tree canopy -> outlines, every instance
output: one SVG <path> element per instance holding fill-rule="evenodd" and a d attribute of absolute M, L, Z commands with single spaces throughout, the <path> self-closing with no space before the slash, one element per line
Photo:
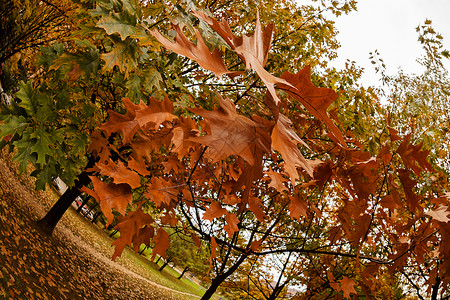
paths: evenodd
<path fill-rule="evenodd" d="M 74 32 L 41 49 L 37 62 L 41 69 L 39 76 L 19 85 L 12 107 L 2 106 L 0 132 L 3 145 L 12 145 L 24 171 L 29 161 L 34 165 L 37 188 L 43 188 L 55 176 L 61 176 L 71 185 L 82 171 L 89 172 L 92 185 L 81 188 L 97 200 L 109 224 L 115 222 L 121 236 L 115 242 L 114 260 L 126 246 L 154 245 L 153 254 L 166 257 L 171 229 L 188 234 L 198 247 L 203 242 L 209 246 L 211 284 L 203 299 L 208 299 L 222 283 L 257 299 L 275 299 L 287 293 L 287 286 L 303 287 L 296 297 L 300 299 L 337 297 L 401 295 L 403 286 L 411 285 L 422 296 L 421 279 L 431 295 L 446 295 L 449 273 L 447 174 L 439 164 L 448 154 L 445 141 L 434 147 L 422 147 L 425 124 L 437 130 L 447 113 L 415 115 L 417 102 L 426 107 L 446 102 L 448 80 L 431 41 L 425 35 L 433 33 L 427 23 L 421 36 L 429 57 L 423 59 L 428 71 L 421 78 L 385 78 L 385 82 L 395 87 L 392 97 L 394 105 L 384 108 L 377 99 L 378 90 L 361 88 L 354 84 L 360 72 L 353 64 L 340 71 L 327 67 L 338 46 L 333 23 L 323 18 L 322 11 L 329 10 L 338 15 L 355 8 L 355 1 L 321 1 L 319 7 L 299 6 L 289 1 L 248 3 L 219 1 L 144 2 L 129 0 L 76 2 L 70 26 Z M 427 275 L 417 280 L 410 268 L 427 269 Z M 422 88 L 410 88 L 409 82 Z M 405 114 L 402 105 L 410 105 Z"/>

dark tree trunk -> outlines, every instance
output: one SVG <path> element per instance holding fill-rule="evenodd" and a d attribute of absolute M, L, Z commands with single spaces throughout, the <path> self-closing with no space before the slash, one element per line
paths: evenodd
<path fill-rule="evenodd" d="M 160 255 L 155 263 L 158 264 L 159 260 L 160 262 L 161 257 Z"/>
<path fill-rule="evenodd" d="M 83 171 L 78 177 L 75 182 L 75 186 L 68 189 L 58 200 L 43 218 L 37 222 L 38 225 L 43 232 L 48 235 L 51 235 L 55 227 L 71 204 L 81 193 L 79 189 L 84 186 L 90 183 L 91 179 L 89 177 L 87 172 Z"/>
<path fill-rule="evenodd" d="M 117 229 L 115 230 L 113 230 L 109 236 L 109 237 L 113 237 L 118 231 Z"/>
<path fill-rule="evenodd" d="M 182 272 L 178 278 L 179 279 L 180 279 L 184 276 L 185 272 L 190 268 L 188 266 L 184 268 Z"/>
<path fill-rule="evenodd" d="M 103 213 L 100 211 L 96 213 L 93 218 L 91 222 L 92 223 L 93 223 L 97 220 L 96 219 Z"/>
<path fill-rule="evenodd" d="M 170 261 L 168 260 L 167 259 L 159 269 L 160 272 L 168 265 Z"/>
<path fill-rule="evenodd" d="M 146 244 L 145 246 L 139 253 L 141 256 L 142 254 L 145 250 L 149 248 Z"/>
<path fill-rule="evenodd" d="M 202 300 L 207 300 L 211 298 L 213 296 L 217 289 L 223 282 L 228 277 L 236 271 L 236 270 L 248 256 L 248 254 L 242 254 L 240 258 L 228 269 L 228 271 L 217 276 L 217 277 L 213 279 L 210 286 L 204 294 L 201 299 Z"/>

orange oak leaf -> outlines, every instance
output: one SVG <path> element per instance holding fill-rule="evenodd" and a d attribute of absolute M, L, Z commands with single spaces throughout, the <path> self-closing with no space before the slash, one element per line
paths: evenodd
<path fill-rule="evenodd" d="M 126 114 L 124 115 L 118 113 L 113 111 L 112 110 L 108 111 L 109 121 L 103 124 L 100 128 L 102 130 L 109 136 L 113 133 L 121 131 L 123 136 L 123 143 L 126 144 L 130 142 L 134 135 L 139 129 L 139 123 L 135 119 L 136 114 L 136 110 L 142 109 L 147 106 L 141 101 L 139 105 L 136 105 L 127 98 L 122 99 L 124 105 L 126 109 Z"/>
<path fill-rule="evenodd" d="M 190 150 L 197 144 L 189 140 L 189 138 L 197 136 L 199 133 L 198 126 L 196 122 L 190 118 L 186 118 L 182 116 L 179 119 L 178 126 L 174 127 L 172 131 L 173 135 L 172 140 L 173 146 L 171 151 L 177 153 L 178 157 L 182 157 L 188 154 Z"/>
<path fill-rule="evenodd" d="M 219 94 L 220 105 L 219 109 L 212 111 L 194 108 L 188 109 L 192 112 L 202 116 L 206 121 L 209 126 L 211 133 L 200 137 L 192 137 L 187 140 L 192 141 L 208 146 L 208 156 L 216 161 L 224 159 L 232 155 L 238 155 L 245 159 L 252 166 L 255 161 L 254 156 L 255 148 L 265 148 L 264 144 L 260 139 L 256 131 L 257 124 L 248 118 L 237 113 L 234 103 L 227 99 L 223 99 Z"/>
<path fill-rule="evenodd" d="M 145 225 L 150 224 L 154 222 L 153 218 L 149 215 L 143 212 L 140 206 L 137 210 L 124 217 L 120 218 L 119 223 L 113 228 L 120 231 L 120 237 L 113 242 L 113 244 L 115 247 L 115 251 L 112 257 L 113 261 L 118 256 L 120 256 L 124 249 L 127 244 L 131 246 L 132 240 L 135 239 L 139 240 L 138 236 L 139 236 L 141 228 Z M 140 233 L 145 233 L 144 231 Z"/>
<path fill-rule="evenodd" d="M 137 188 L 141 186 L 140 179 L 139 175 L 133 171 L 129 169 L 120 161 L 116 164 L 109 158 L 108 164 L 97 163 L 96 165 L 100 170 L 100 174 L 108 176 L 112 178 L 115 184 L 119 184 L 124 183 L 130 185 L 131 189 Z"/>
<path fill-rule="evenodd" d="M 213 201 L 215 202 L 212 202 L 208 209 L 207 209 L 203 215 L 203 219 L 207 220 L 212 221 L 216 218 L 218 218 L 222 216 L 227 213 L 227 211 L 224 207 L 223 209 L 221 205 L 218 201 Z"/>
<path fill-rule="evenodd" d="M 227 224 L 223 227 L 226 232 L 227 232 L 229 237 L 232 237 L 235 232 L 239 230 L 238 225 L 240 222 L 239 220 L 234 213 L 229 213 L 225 216 L 225 220 Z"/>
<path fill-rule="evenodd" d="M 430 216 L 435 220 L 442 222 L 448 223 L 450 221 L 450 217 L 449 219 L 448 216 L 450 213 L 450 211 L 448 211 L 448 206 L 442 206 L 444 205 L 440 206 L 434 210 L 425 213 L 425 214 Z"/>
<path fill-rule="evenodd" d="M 154 236 L 153 241 L 155 244 L 154 248 L 152 250 L 152 258 L 151 260 L 153 261 L 157 254 L 164 258 L 168 257 L 167 256 L 166 251 L 169 247 L 170 243 L 169 242 L 169 236 L 167 232 L 162 228 L 158 228 L 156 236 Z"/>
<path fill-rule="evenodd" d="M 422 197 L 416 194 L 414 190 L 417 182 L 414 180 L 410 178 L 410 171 L 402 169 L 398 169 L 398 176 L 403 187 L 408 205 L 414 212 L 416 209 L 423 212 L 423 208 L 419 203 L 422 198 Z"/>
<path fill-rule="evenodd" d="M 249 197 L 248 198 L 248 202 L 249 208 L 253 213 L 258 220 L 258 221 L 263 222 L 267 217 L 267 216 L 262 209 L 262 204 L 260 199 L 256 197 L 251 196 Z"/>
<path fill-rule="evenodd" d="M 155 232 L 154 227 L 150 226 L 144 226 L 143 228 L 139 229 L 139 232 L 133 236 L 132 241 L 133 246 L 134 250 L 137 253 L 139 251 L 140 245 L 145 244 L 146 246 L 150 246 L 150 242 L 151 240 L 154 236 Z"/>
<path fill-rule="evenodd" d="M 350 294 L 357 294 L 356 290 L 354 289 L 355 283 L 352 279 L 345 276 L 342 277 L 344 278 L 340 280 L 342 290 L 345 298 L 350 298 Z"/>
<path fill-rule="evenodd" d="M 176 116 L 172 114 L 174 110 L 173 106 L 173 102 L 169 100 L 166 95 L 163 101 L 158 101 L 157 99 L 150 97 L 150 101 L 148 106 L 142 109 L 136 111 L 135 121 L 137 121 L 140 127 L 144 127 L 149 123 L 155 124 L 154 127 L 156 130 L 164 121 L 171 121 L 177 118 Z"/>
<path fill-rule="evenodd" d="M 262 239 L 260 240 L 256 240 L 252 241 L 250 245 L 250 249 L 253 251 L 258 251 L 260 248 L 262 244 Z"/>
<path fill-rule="evenodd" d="M 278 87 L 286 91 L 291 96 L 297 100 L 315 117 L 325 123 L 328 127 L 335 141 L 343 146 L 346 145 L 343 135 L 339 129 L 330 118 L 327 112 L 327 109 L 330 105 L 338 96 L 335 91 L 329 88 L 316 87 L 311 81 L 311 71 L 310 66 L 306 66 L 296 74 L 292 74 L 286 71 L 281 77 L 291 84 L 287 85 L 280 84 Z"/>
<path fill-rule="evenodd" d="M 148 198 L 152 200 L 158 207 L 164 204 L 168 205 L 171 201 L 171 197 L 169 193 L 166 192 L 170 191 L 170 183 L 161 178 L 156 177 L 152 177 L 151 181 L 147 187 L 147 191 L 144 195 Z"/>
<path fill-rule="evenodd" d="M 128 162 L 128 167 L 137 172 L 143 176 L 149 176 L 151 173 L 145 168 L 145 164 L 138 163 L 132 156 Z"/>
<path fill-rule="evenodd" d="M 217 256 L 216 250 L 217 246 L 217 243 L 214 237 L 211 236 L 211 253 L 210 260 L 215 259 Z"/>
<path fill-rule="evenodd" d="M 172 25 L 177 34 L 174 39 L 174 43 L 164 38 L 156 29 L 149 32 L 166 48 L 176 53 L 187 57 L 197 62 L 201 67 L 214 73 L 218 77 L 226 74 L 232 77 L 237 75 L 240 73 L 229 71 L 222 60 L 222 56 L 218 49 L 216 49 L 211 53 L 208 47 L 205 43 L 200 33 L 197 29 L 193 29 L 196 35 L 197 43 L 196 45 L 188 39 L 184 34 L 181 27 L 178 25 Z"/>
<path fill-rule="evenodd" d="M 306 201 L 299 195 L 295 195 L 291 197 L 289 197 L 290 201 L 289 206 L 290 215 L 292 219 L 296 219 L 300 220 L 300 216 L 304 216 L 307 217 L 308 208 L 307 205 Z"/>
<path fill-rule="evenodd" d="M 290 126 L 292 122 L 285 116 L 279 113 L 279 117 L 272 131 L 272 148 L 280 153 L 285 162 L 284 168 L 289 175 L 291 179 L 292 184 L 295 185 L 295 181 L 300 178 L 296 169 L 297 166 L 303 168 L 312 178 L 313 174 L 313 168 L 301 153 L 296 144 L 301 144 L 308 147 L 300 138 Z"/>
<path fill-rule="evenodd" d="M 270 166 L 270 170 L 263 173 L 266 175 L 270 178 L 270 182 L 269 187 L 272 187 L 279 192 L 288 191 L 288 188 L 283 184 L 288 181 L 279 173 L 278 172 L 274 172 Z"/>
<path fill-rule="evenodd" d="M 80 187 L 80 191 L 84 192 L 91 196 L 98 201 L 100 201 L 100 199 L 97 193 L 94 191 L 90 189 L 85 186 L 84 185 L 81 189 Z"/>
<path fill-rule="evenodd" d="M 98 194 L 100 201 L 100 206 L 103 213 L 107 219 L 107 224 L 111 224 L 114 218 L 112 211 L 114 209 L 121 214 L 125 216 L 127 206 L 132 204 L 132 198 L 131 189 L 128 184 L 117 184 L 111 183 L 107 184 L 103 182 L 94 176 L 90 176 L 94 187 L 94 191 Z"/>
<path fill-rule="evenodd" d="M 259 12 L 257 15 L 256 25 L 254 33 L 250 36 L 246 35 L 238 37 L 233 34 L 227 22 L 223 20 L 220 22 L 199 11 L 193 10 L 192 14 L 204 21 L 221 36 L 224 40 L 239 56 L 244 62 L 246 66 L 246 69 L 253 69 L 258 75 L 264 83 L 272 96 L 277 105 L 280 101 L 275 90 L 275 84 L 282 84 L 289 86 L 290 84 L 284 79 L 274 76 L 265 70 L 264 67 L 267 61 L 269 50 L 272 42 L 274 25 L 272 23 L 267 26 L 263 32 L 259 18 Z"/>

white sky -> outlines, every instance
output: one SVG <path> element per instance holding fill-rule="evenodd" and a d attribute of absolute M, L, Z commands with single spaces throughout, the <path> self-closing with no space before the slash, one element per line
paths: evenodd
<path fill-rule="evenodd" d="M 444 47 L 450 50 L 450 0 L 360 0 L 357 5 L 358 11 L 339 17 L 336 21 L 336 26 L 339 31 L 337 38 L 341 44 L 341 48 L 338 52 L 339 57 L 333 65 L 343 67 L 346 59 L 356 61 L 357 65 L 366 68 L 362 83 L 378 85 L 378 78 L 369 59 L 369 53 L 377 49 L 385 63 L 389 74 L 396 73 L 399 66 L 409 73 L 418 73 L 421 69 L 415 60 L 423 53 L 417 40 L 418 36 L 415 30 L 418 25 L 423 23 L 427 18 L 431 20 L 435 30 L 444 37 Z M 298 0 L 301 5 L 306 1 Z M 450 66 L 448 61 L 447 66 Z"/>

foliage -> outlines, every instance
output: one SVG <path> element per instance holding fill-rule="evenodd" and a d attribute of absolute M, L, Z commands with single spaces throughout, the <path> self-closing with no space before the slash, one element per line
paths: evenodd
<path fill-rule="evenodd" d="M 401 284 L 395 276 L 413 262 L 439 261 L 428 282 L 431 291 L 435 285 L 443 291 L 448 283 L 448 201 L 441 192 L 423 188 L 421 179 L 437 173 L 428 160 L 429 152 L 416 142 L 416 137 L 400 130 L 405 124 L 394 110 L 386 119 L 382 107 L 376 103 L 376 91 L 353 86 L 361 70 L 350 64 L 343 72 L 327 69 L 327 61 L 334 56 L 337 46 L 333 25 L 322 17 L 320 9 L 328 9 L 338 15 L 354 8 L 353 0 L 343 3 L 322 1 L 319 11 L 310 6 L 297 8 L 290 1 L 247 3 L 212 2 L 142 3 L 125 1 L 100 1 L 86 12 L 86 5 L 77 10 L 77 31 L 64 43 L 45 48 L 40 62 L 45 69 L 45 75 L 35 81 L 37 85 L 24 84 L 16 97 L 23 101 L 9 109 L 2 109 L 2 138 L 19 149 L 17 160 L 34 162 L 38 175 L 47 167 L 49 176 L 41 175 L 40 188 L 55 174 L 65 171 L 63 158 L 80 158 L 80 171 L 90 134 L 89 152 L 97 159 L 92 175 L 93 189 L 83 189 L 99 202 L 109 224 L 116 220 L 121 235 L 115 242 L 114 260 L 128 244 L 138 250 L 141 244 L 154 243 L 153 254 L 165 257 L 170 246 L 168 228 L 183 228 L 196 244 L 207 243 L 210 251 L 211 285 L 203 298 L 208 298 L 231 274 L 245 274 L 252 285 L 246 292 L 269 300 L 282 295 L 289 284 L 307 287 L 297 298 L 339 296 L 373 296 L 390 282 Z M 32 136 L 37 110 L 56 105 L 45 125 L 44 141 Z M 257 283 L 265 276 L 252 276 L 251 272 L 268 261 L 273 261 L 275 285 Z M 82 142 L 78 143 L 49 134 L 56 124 L 82 132 Z M 74 144 L 63 153 L 57 152 L 62 143 Z M 319 76 L 320 69 L 329 77 Z M 206 8 L 222 19 L 215 18 Z M 56 96 L 54 90 L 64 91 Z"/>

